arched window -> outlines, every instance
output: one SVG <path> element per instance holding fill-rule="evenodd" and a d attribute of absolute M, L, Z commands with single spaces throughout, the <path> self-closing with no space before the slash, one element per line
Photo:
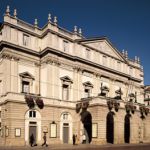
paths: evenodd
<path fill-rule="evenodd" d="M 64 113 L 63 116 L 63 120 L 68 120 L 68 113 Z"/>
<path fill-rule="evenodd" d="M 36 118 L 36 111 L 32 110 L 33 111 L 29 111 L 29 118 Z"/>

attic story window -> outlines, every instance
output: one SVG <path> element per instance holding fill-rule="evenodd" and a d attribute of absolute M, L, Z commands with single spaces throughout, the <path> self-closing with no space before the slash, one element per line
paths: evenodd
<path fill-rule="evenodd" d="M 63 48 L 64 52 L 68 52 L 69 50 L 69 42 L 65 40 L 63 42 Z"/>
<path fill-rule="evenodd" d="M 107 56 L 103 55 L 102 61 L 103 65 L 105 65 L 106 67 L 107 63 Z"/>
<path fill-rule="evenodd" d="M 28 46 L 29 44 L 29 35 L 23 34 L 23 44 L 24 46 Z"/>
<path fill-rule="evenodd" d="M 88 60 L 90 57 L 90 50 L 88 49 L 87 48 L 85 52 L 85 56 Z"/>
<path fill-rule="evenodd" d="M 117 69 L 118 71 L 121 70 L 121 62 L 119 61 L 117 61 Z"/>
<path fill-rule="evenodd" d="M 132 77 L 133 73 L 133 68 L 131 66 L 129 69 L 129 75 L 131 75 Z"/>

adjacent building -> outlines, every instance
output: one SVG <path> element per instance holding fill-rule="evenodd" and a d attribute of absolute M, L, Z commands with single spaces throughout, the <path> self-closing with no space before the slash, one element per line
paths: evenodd
<path fill-rule="evenodd" d="M 127 51 L 119 52 L 113 45 L 107 37 L 91 38 L 86 38 L 82 36 L 82 31 L 75 26 L 73 32 L 68 31 L 60 27 L 57 22 L 57 17 L 52 21 L 50 13 L 48 16 L 47 24 L 42 28 L 38 27 L 38 22 L 35 18 L 34 26 L 19 19 L 15 9 L 13 16 L 10 14 L 9 5 L 5 13 L 3 22 L 0 26 L 0 145 L 29 145 L 31 135 L 33 135 L 36 143 L 41 145 L 44 133 L 46 133 L 48 144 L 65 143 L 72 143 L 72 138 L 73 134 L 77 135 L 78 143 L 82 143 L 84 136 L 87 143 L 99 144 L 112 143 L 133 143 L 146 142 L 150 140 L 150 132 L 149 128 L 150 122 L 150 118 L 148 114 L 149 110 L 148 106 L 144 106 L 144 94 L 143 69 L 137 56 L 134 60 L 129 59 Z"/>

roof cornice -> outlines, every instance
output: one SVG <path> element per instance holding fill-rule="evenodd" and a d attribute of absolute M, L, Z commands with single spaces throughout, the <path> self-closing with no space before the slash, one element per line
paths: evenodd
<path fill-rule="evenodd" d="M 55 49 L 48 47 L 41 51 L 42 52 L 37 52 L 30 49 L 19 46 L 8 42 L 1 41 L 0 44 L 0 52 L 2 51 L 4 47 L 12 48 L 13 50 L 21 52 L 35 56 L 41 59 L 45 56 L 50 53 L 52 54 L 66 58 L 69 60 L 76 62 L 76 61 L 82 63 L 86 64 L 90 66 L 95 67 L 99 69 L 104 69 L 102 70 L 108 71 L 114 74 L 115 74 L 128 78 L 129 80 L 133 80 L 139 82 L 143 81 L 142 80 L 132 77 L 129 75 L 112 69 L 101 65 L 85 59 L 81 58 L 77 56 L 73 56 L 69 54 L 67 54 L 56 49 Z"/>

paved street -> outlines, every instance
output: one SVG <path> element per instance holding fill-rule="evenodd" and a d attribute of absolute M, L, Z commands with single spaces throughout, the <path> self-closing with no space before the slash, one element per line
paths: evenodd
<path fill-rule="evenodd" d="M 59 144 L 57 145 L 50 145 L 47 147 L 38 146 L 34 147 L 0 147 L 0 150 L 78 150 L 76 149 L 81 150 L 86 150 L 84 149 L 89 150 L 128 150 L 126 149 L 131 150 L 150 150 L 150 144 L 129 144 L 131 145 L 127 144 L 115 144 L 99 145 L 91 145 L 87 144 L 83 145 L 75 145 L 75 146 L 67 144 L 68 145 L 62 144 L 64 145 L 59 145 Z"/>

